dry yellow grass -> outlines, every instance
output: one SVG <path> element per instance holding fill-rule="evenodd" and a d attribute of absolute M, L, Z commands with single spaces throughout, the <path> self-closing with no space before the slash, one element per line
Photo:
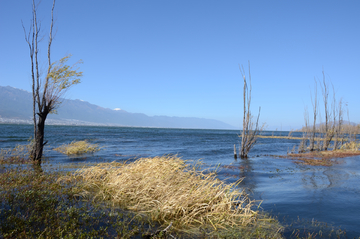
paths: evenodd
<path fill-rule="evenodd" d="M 300 137 L 287 136 L 283 135 L 285 136 L 270 136 L 260 135 L 257 137 L 262 138 L 266 138 L 281 139 L 290 139 L 301 140 L 304 138 Z"/>
<path fill-rule="evenodd" d="M 317 166 L 333 166 L 331 165 L 336 164 L 340 163 L 331 159 L 342 158 L 360 155 L 360 151 L 358 150 L 359 144 L 358 144 L 351 142 L 345 144 L 338 150 L 317 151 L 301 153 L 291 153 L 287 155 L 279 156 L 278 157 L 284 158 L 288 158 L 296 160 L 296 162 L 303 164 Z"/>
<path fill-rule="evenodd" d="M 215 231 L 225 229 L 234 229 L 239 230 L 253 226 L 261 221 L 262 230 L 266 230 L 272 227 L 271 219 L 259 216 L 258 212 L 251 210 L 255 203 L 249 199 L 246 193 L 238 188 L 236 184 L 227 184 L 215 178 L 215 173 L 205 173 L 197 171 L 194 167 L 187 165 L 179 157 L 164 156 L 152 158 L 143 158 L 129 164 L 111 163 L 105 163 L 76 171 L 68 180 L 77 180 L 81 182 L 82 196 L 93 197 L 98 200 L 109 200 L 113 203 L 127 209 L 147 214 L 151 220 L 156 221 L 164 225 L 172 223 L 172 227 L 177 230 L 189 233 L 199 232 L 199 228 Z M 273 233 L 278 234 L 280 226 Z"/>
<path fill-rule="evenodd" d="M 87 153 L 92 153 L 100 150 L 100 148 L 95 144 L 90 144 L 85 140 L 83 141 L 74 141 L 69 144 L 63 145 L 54 149 L 54 150 L 64 154 L 71 155 L 77 155 Z"/>
<path fill-rule="evenodd" d="M 341 150 L 343 150 L 358 151 L 360 148 L 360 143 L 359 143 L 355 141 L 350 141 L 352 142 L 345 143 L 345 144 L 341 146 Z"/>

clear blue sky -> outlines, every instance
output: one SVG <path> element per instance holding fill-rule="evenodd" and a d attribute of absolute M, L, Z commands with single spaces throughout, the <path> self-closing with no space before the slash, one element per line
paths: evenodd
<path fill-rule="evenodd" d="M 105 1 L 57 0 L 55 11 L 55 27 L 57 31 L 52 50 L 53 61 L 71 53 L 73 62 L 81 58 L 84 62 L 80 69 L 85 73 L 81 83 L 70 90 L 67 96 L 72 99 L 79 99 L 111 109 L 120 108 L 129 112 L 144 113 L 151 116 L 158 115 L 194 117 L 217 119 L 240 128 L 242 117 L 242 79 L 237 65 L 242 63 L 247 70 L 249 59 L 251 63 L 252 83 L 252 110 L 255 114 L 261 105 L 261 121 L 267 123 L 269 130 L 278 129 L 286 130 L 299 128 L 304 124 L 303 115 L 306 105 L 311 112 L 310 89 L 313 85 L 314 77 L 322 80 L 322 66 L 334 85 L 338 99 L 342 97 L 347 102 L 351 121 L 360 123 L 359 101 L 360 75 L 360 1 L 210 1 L 205 1 L 109 0 Z M 31 0 L 0 0 L 0 85 L 7 85 L 31 91 L 31 83 L 29 50 L 25 41 L 21 21 L 28 27 L 31 19 Z M 38 11 L 45 37 L 41 45 L 42 63 L 45 72 L 47 35 L 52 1 L 43 0 Z"/>

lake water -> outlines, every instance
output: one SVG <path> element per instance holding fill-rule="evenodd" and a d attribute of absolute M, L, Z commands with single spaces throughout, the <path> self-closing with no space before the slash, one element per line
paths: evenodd
<path fill-rule="evenodd" d="M 240 187 L 246 188 L 251 197 L 257 200 L 262 200 L 261 208 L 275 216 L 285 225 L 291 225 L 284 235 L 289 237 L 291 231 L 297 228 L 313 229 L 318 233 L 320 229 L 317 225 L 320 221 L 322 232 L 330 232 L 332 228 L 346 230 L 345 238 L 359 238 L 360 231 L 360 156 L 336 159 L 340 163 L 330 167 L 297 165 L 290 159 L 273 157 L 269 155 L 286 155 L 287 151 L 298 145 L 299 140 L 275 139 L 260 139 L 251 152 L 248 160 L 234 159 L 233 154 L 234 144 L 239 145 L 238 131 L 228 130 L 169 129 L 140 128 L 64 126 L 46 126 L 45 132 L 48 143 L 45 150 L 46 161 L 56 164 L 66 164 L 82 162 L 94 162 L 132 160 L 142 157 L 160 156 L 167 154 L 176 154 L 186 160 L 202 160 L 207 168 L 221 164 L 217 177 L 228 182 L 234 182 L 244 177 Z M 0 148 L 11 148 L 18 144 L 25 144 L 32 135 L 33 125 L 0 125 Z M 75 140 L 87 140 L 100 146 L 102 150 L 92 155 L 87 155 L 79 157 L 68 157 L 50 149 Z M 287 136 L 289 132 L 263 132 L 268 135 L 280 135 Z M 302 136 L 299 132 L 292 136 Z"/>

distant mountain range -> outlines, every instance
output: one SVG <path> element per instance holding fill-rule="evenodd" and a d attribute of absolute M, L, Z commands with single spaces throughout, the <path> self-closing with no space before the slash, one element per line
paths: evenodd
<path fill-rule="evenodd" d="M 92 125 L 115 126 L 144 127 L 175 128 L 187 128 L 210 129 L 236 129 L 233 126 L 217 120 L 189 117 L 179 117 L 155 116 L 151 117 L 141 113 L 131 113 L 118 109 L 114 110 L 102 107 L 80 100 L 67 100 L 65 99 L 58 109 L 56 114 L 50 114 L 47 120 L 47 124 L 71 125 Z M 27 91 L 7 86 L 6 87 L 0 86 L 0 123 L 32 123 L 32 93 Z"/>

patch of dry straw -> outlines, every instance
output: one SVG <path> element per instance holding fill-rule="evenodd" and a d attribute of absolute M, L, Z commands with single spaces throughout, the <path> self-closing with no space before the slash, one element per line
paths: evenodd
<path fill-rule="evenodd" d="M 203 173 L 188 165 L 178 157 L 168 156 L 150 158 L 143 158 L 129 164 L 105 163 L 79 170 L 72 176 L 82 182 L 83 196 L 95 195 L 95 199 L 108 200 L 127 209 L 145 213 L 153 220 L 166 224 L 172 222 L 175 229 L 183 230 L 206 225 L 215 230 L 233 227 L 245 227 L 256 221 L 256 212 L 251 209 L 253 203 L 243 191 L 236 188 L 236 184 L 227 184 L 215 178 L 215 173 Z"/>
<path fill-rule="evenodd" d="M 345 144 L 341 146 L 341 150 L 347 150 L 354 151 L 358 151 L 360 147 L 360 143 L 353 141 L 346 143 Z"/>
<path fill-rule="evenodd" d="M 95 144 L 90 144 L 85 140 L 83 141 L 74 141 L 69 144 L 66 144 L 53 149 L 54 150 L 64 154 L 71 155 L 76 155 L 88 153 L 92 153 L 100 150 L 100 148 Z"/>

